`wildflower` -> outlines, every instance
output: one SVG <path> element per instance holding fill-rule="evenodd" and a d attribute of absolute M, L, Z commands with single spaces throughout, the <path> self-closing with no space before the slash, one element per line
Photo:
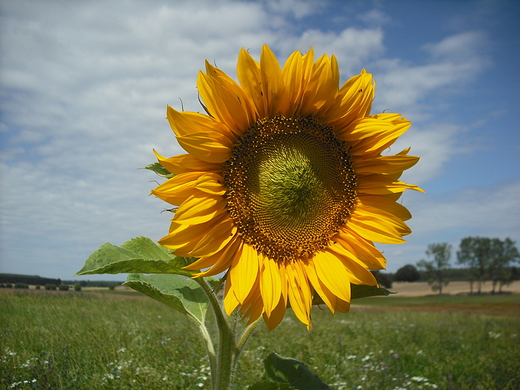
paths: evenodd
<path fill-rule="evenodd" d="M 211 276 L 227 271 L 224 305 L 228 314 L 237 309 L 252 322 L 262 315 L 269 329 L 275 328 L 282 320 L 289 304 L 299 320 L 311 328 L 310 314 L 314 295 L 318 294 L 332 312 L 346 312 L 350 309 L 351 284 L 378 285 L 370 270 L 384 269 L 386 260 L 373 243 L 403 243 L 402 237 L 412 232 L 405 223 L 411 215 L 397 200 L 406 189 L 421 190 L 398 180 L 401 174 L 417 162 L 418 157 L 408 155 L 409 148 L 393 156 L 381 155 L 411 124 L 399 114 L 386 113 L 369 116 L 375 88 L 371 75 L 364 70 L 339 87 L 339 71 L 336 57 L 324 55 L 315 61 L 312 47 L 306 55 L 294 51 L 282 68 L 270 49 L 264 45 L 258 64 L 243 48 L 239 55 L 237 72 L 240 85 L 219 69 L 206 62 L 206 72 L 199 72 L 198 90 L 208 115 L 192 112 L 179 112 L 168 106 L 167 117 L 179 143 L 189 153 L 169 158 L 156 154 L 160 164 L 175 176 L 152 191 L 159 198 L 177 207 L 168 235 L 158 242 L 179 256 L 199 258 L 186 269 L 203 271 L 195 276 Z"/>

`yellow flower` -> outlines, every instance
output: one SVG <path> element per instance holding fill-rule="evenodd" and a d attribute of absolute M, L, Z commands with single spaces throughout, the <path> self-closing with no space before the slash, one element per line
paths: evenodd
<path fill-rule="evenodd" d="M 298 318 L 310 328 L 313 295 L 317 293 L 332 311 L 348 312 L 350 306 L 351 284 L 378 285 L 370 270 L 384 269 L 386 260 L 373 243 L 403 243 L 402 237 L 412 232 L 405 223 L 411 216 L 405 207 L 396 202 L 404 190 L 420 188 L 399 181 L 402 172 L 415 164 L 419 158 L 408 154 L 409 148 L 393 156 L 380 155 L 412 124 L 399 114 L 386 113 L 369 116 L 376 84 L 365 70 L 339 87 L 339 71 L 336 57 L 324 55 L 315 61 L 312 47 L 305 56 L 296 50 L 281 68 L 271 49 L 264 45 L 258 64 L 243 48 L 239 55 L 237 69 L 239 84 L 206 61 L 206 72 L 199 72 L 197 87 L 208 115 L 192 112 L 179 112 L 168 106 L 167 117 L 179 143 L 189 153 L 169 158 L 156 155 L 160 163 L 175 176 L 151 192 L 159 198 L 178 207 L 167 236 L 159 241 L 161 245 L 174 250 L 176 255 L 199 258 L 186 269 L 202 271 L 196 276 L 211 276 L 227 271 L 224 304 L 228 315 L 237 308 L 251 322 L 262 316 L 271 330 L 280 323 L 289 304 Z"/>

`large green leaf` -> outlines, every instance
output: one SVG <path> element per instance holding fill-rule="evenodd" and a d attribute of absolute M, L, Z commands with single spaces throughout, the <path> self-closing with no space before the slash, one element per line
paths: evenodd
<path fill-rule="evenodd" d="M 164 273 L 191 276 L 193 272 L 182 269 L 187 263 L 186 259 L 174 256 L 171 251 L 157 244 L 150 239 L 145 237 L 139 237 L 126 242 L 119 247 L 108 243 L 103 244 L 100 248 L 90 255 L 83 267 L 76 275 L 99 274 L 136 273 Z"/>
<path fill-rule="evenodd" d="M 273 352 L 264 361 L 267 378 L 275 382 L 286 383 L 298 390 L 331 390 L 318 376 L 312 373 L 304 363 L 292 358 L 284 358 Z"/>
<path fill-rule="evenodd" d="M 199 324 L 203 324 L 208 304 L 208 298 L 199 284 L 192 279 L 179 275 L 158 274 L 152 275 L 130 274 L 124 284 L 160 302 L 169 306 L 182 313 L 195 319 Z"/>
<path fill-rule="evenodd" d="M 176 175 L 170 172 L 165 168 L 158 162 L 155 162 L 141 168 L 139 169 L 146 169 L 154 171 L 156 174 L 162 177 L 170 178 Z"/>
<path fill-rule="evenodd" d="M 356 299 L 369 297 L 376 296 L 387 296 L 393 294 L 393 293 L 383 288 L 375 286 L 359 285 L 351 284 L 351 299 Z"/>
<path fill-rule="evenodd" d="M 372 286 L 360 285 L 351 284 L 351 299 L 356 299 L 369 297 L 376 296 L 387 296 L 393 294 L 395 294 L 385 289 L 376 286 Z M 312 303 L 315 305 L 322 305 L 325 303 L 322 299 L 318 294 L 314 294 Z"/>

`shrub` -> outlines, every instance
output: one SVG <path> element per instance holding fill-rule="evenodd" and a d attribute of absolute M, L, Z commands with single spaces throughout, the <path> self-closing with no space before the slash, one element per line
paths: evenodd
<path fill-rule="evenodd" d="M 411 282 L 417 281 L 420 279 L 420 275 L 418 271 L 414 265 L 412 265 L 408 264 L 400 268 L 396 273 L 394 277 L 394 281 Z"/>
<path fill-rule="evenodd" d="M 383 273 L 382 273 L 379 271 L 371 271 L 375 277 L 377 281 L 382 287 L 387 288 L 391 288 L 392 286 L 392 281 L 387 274 Z"/>
<path fill-rule="evenodd" d="M 79 283 L 75 283 L 74 286 L 74 291 L 81 291 L 81 284 Z"/>
<path fill-rule="evenodd" d="M 65 284 L 60 284 L 58 287 L 60 291 L 68 291 L 69 289 L 69 285 Z"/>
<path fill-rule="evenodd" d="M 26 283 L 15 283 L 14 286 L 15 289 L 28 289 L 29 287 L 30 286 Z"/>
<path fill-rule="evenodd" d="M 56 290 L 57 288 L 58 287 L 54 284 L 46 284 L 45 286 L 45 290 Z"/>
<path fill-rule="evenodd" d="M 12 288 L 13 287 L 12 283 L 5 283 L 5 288 Z"/>
<path fill-rule="evenodd" d="M 4 283 L 0 283 L 0 288 L 5 288 L 5 284 Z"/>
<path fill-rule="evenodd" d="M 36 290 L 40 290 L 41 286 L 40 285 L 36 285 L 35 288 Z"/>

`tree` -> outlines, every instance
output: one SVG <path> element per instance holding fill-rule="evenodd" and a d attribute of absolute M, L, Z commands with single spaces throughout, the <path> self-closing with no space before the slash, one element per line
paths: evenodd
<path fill-rule="evenodd" d="M 446 270 L 449 269 L 450 265 L 449 261 L 451 256 L 452 246 L 447 243 L 441 243 L 437 244 L 429 244 L 426 253 L 427 257 L 434 257 L 431 261 L 422 260 L 417 263 L 417 267 L 424 269 L 428 275 L 428 282 L 432 287 L 432 291 L 439 291 L 439 295 L 441 295 L 444 286 L 448 285 L 449 281 L 446 280 Z"/>
<path fill-rule="evenodd" d="M 512 263 L 517 261 L 520 257 L 514 241 L 507 237 L 504 241 L 495 238 L 491 240 L 490 245 L 489 274 L 492 281 L 492 294 L 495 294 L 496 285 L 499 284 L 499 293 L 501 293 L 503 285 L 509 284 L 513 281 L 512 276 L 513 276 L 512 269 Z"/>
<path fill-rule="evenodd" d="M 458 263 L 468 266 L 469 270 L 470 286 L 470 293 L 473 293 L 473 282 L 477 280 L 478 294 L 481 294 L 481 290 L 482 284 L 487 275 L 491 254 L 491 239 L 482 237 L 467 237 L 462 239 L 457 254 Z"/>
<path fill-rule="evenodd" d="M 394 276 L 394 281 L 411 282 L 417 281 L 420 279 L 420 275 L 418 271 L 414 265 L 409 264 L 404 266 L 397 270 L 396 274 Z"/>

